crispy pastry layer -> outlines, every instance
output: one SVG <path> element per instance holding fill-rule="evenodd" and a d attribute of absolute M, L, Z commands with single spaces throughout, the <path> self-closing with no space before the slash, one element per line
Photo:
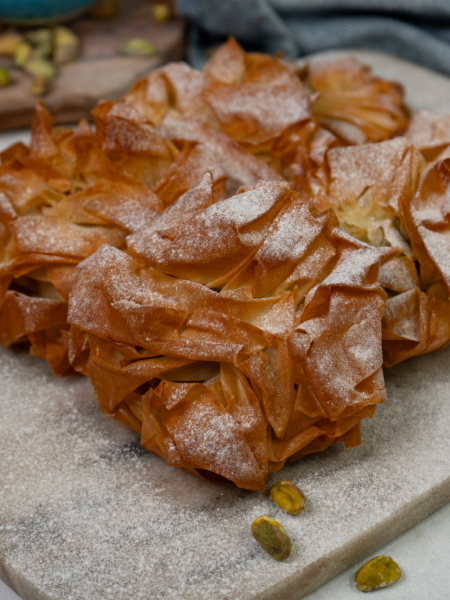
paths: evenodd
<path fill-rule="evenodd" d="M 386 396 L 381 368 L 442 347 L 450 342 L 448 203 L 450 175 L 450 128 L 447 116 L 419 111 L 410 122 L 400 85 L 380 79 L 354 59 L 291 64 L 259 53 L 246 53 L 232 38 L 216 51 L 201 73 L 182 63 L 171 63 L 138 81 L 120 101 L 103 101 L 92 111 L 95 129 L 83 120 L 75 130 L 52 128 L 52 118 L 41 103 L 36 108 L 30 149 L 18 143 L 1 154 L 0 179 L 0 344 L 27 344 L 32 354 L 45 358 L 59 376 L 77 371 L 91 378 L 102 412 L 141 433 L 142 445 L 171 464 L 210 480 L 225 478 L 246 489 L 262 490 L 268 474 L 295 459 L 343 440 L 347 448 L 360 443 L 359 424 Z"/>
<path fill-rule="evenodd" d="M 340 439 L 350 446 L 359 443 L 359 423 L 364 416 L 372 416 L 375 406 L 386 399 L 382 372 L 381 324 L 386 296 L 376 281 L 381 253 L 343 233 L 332 211 L 313 217 L 306 199 L 283 183 L 259 182 L 255 188 L 242 188 L 235 197 L 213 202 L 211 175 L 205 175 L 185 196 L 190 195 L 189 206 L 197 206 L 169 227 L 164 213 L 150 226 L 127 238 L 128 253 L 106 244 L 76 268 L 69 306 L 71 362 L 92 380 L 103 412 L 140 432 L 143 446 L 156 453 L 169 463 L 207 477 L 207 471 L 233 481 L 240 487 L 262 491 L 268 473 L 282 467 L 286 461 L 323 449 Z M 187 198 L 181 197 L 173 206 L 184 208 Z"/>

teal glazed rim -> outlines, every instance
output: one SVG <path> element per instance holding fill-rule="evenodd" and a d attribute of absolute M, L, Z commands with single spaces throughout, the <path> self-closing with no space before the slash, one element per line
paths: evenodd
<path fill-rule="evenodd" d="M 67 20 L 77 17 L 85 11 L 89 6 L 93 4 L 93 0 L 0 0 L 0 21 L 20 25 L 28 26 L 48 24 L 50 22 L 55 22 Z"/>

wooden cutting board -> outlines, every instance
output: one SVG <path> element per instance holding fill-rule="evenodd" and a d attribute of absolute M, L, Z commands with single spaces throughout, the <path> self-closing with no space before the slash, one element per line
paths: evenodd
<path fill-rule="evenodd" d="M 45 363 L 18 350 L 0 350 L 0 577 L 25 600 L 299 600 L 387 543 L 450 501 L 450 347 L 442 352 L 415 358 L 385 372 L 388 402 L 378 407 L 373 419 L 362 421 L 363 446 L 346 451 L 339 444 L 320 454 L 311 455 L 270 476 L 268 487 L 279 479 L 290 479 L 306 493 L 307 509 L 297 517 L 284 514 L 265 493 L 248 492 L 229 485 L 208 484 L 168 465 L 140 448 L 138 435 L 101 414 L 89 381 L 79 376 L 58 380 Z M 417 94 L 408 94 L 411 105 L 432 109 L 450 96 L 450 81 L 419 67 L 378 54 L 359 52 L 359 56 L 377 66 L 376 73 L 398 79 Z M 283 564 L 272 559 L 257 546 L 250 533 L 251 521 L 265 513 L 281 522 L 294 542 L 292 556 Z"/>
<path fill-rule="evenodd" d="M 183 59 L 184 22 L 179 19 L 172 19 L 163 24 L 156 23 L 153 18 L 151 0 L 121 0 L 121 12 L 113 20 L 101 21 L 86 16 L 68 25 L 81 39 L 81 53 L 78 59 L 71 63 L 61 66 L 50 93 L 42 98 L 57 124 L 76 123 L 81 117 L 89 118 L 91 110 L 101 98 L 118 98 L 128 89 L 135 79 L 170 61 Z M 11 73 L 12 85 L 0 89 L 0 131 L 27 127 L 31 125 L 32 114 L 37 98 L 30 94 L 31 77 L 21 70 L 13 69 Z M 151 41 L 157 50 L 155 55 L 143 57 L 124 56 L 121 52 L 122 43 L 131 38 L 141 38 Z M 6 66 L 10 64 L 8 60 L 0 57 L 0 66 Z"/>

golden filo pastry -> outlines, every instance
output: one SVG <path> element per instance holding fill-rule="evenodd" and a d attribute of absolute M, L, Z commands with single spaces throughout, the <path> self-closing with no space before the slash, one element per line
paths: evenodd
<path fill-rule="evenodd" d="M 96 127 L 95 131 L 83 120 L 76 129 L 52 128 L 51 116 L 41 103 L 36 106 L 30 149 L 19 143 L 2 153 L 0 171 L 0 293 L 0 343 L 4 346 L 14 343 L 31 344 L 31 353 L 46 359 L 58 375 L 64 375 L 74 372 L 68 363 L 66 336 L 68 328 L 66 320 L 67 306 L 74 266 L 97 250 L 104 243 L 123 248 L 126 235 L 153 221 L 155 217 L 171 205 L 206 171 L 212 174 L 214 199 L 224 198 L 226 194 L 226 176 L 204 145 L 184 142 L 178 147 L 162 137 L 155 127 L 130 106 L 121 103 L 103 102 L 93 112 Z"/>
<path fill-rule="evenodd" d="M 232 188 L 264 179 L 283 179 L 265 163 L 254 157 L 231 139 L 201 122 L 199 126 L 207 128 L 201 136 L 173 135 L 174 143 L 164 137 L 147 118 L 129 103 L 104 101 L 93 111 L 95 131 L 83 120 L 74 131 L 60 127 L 53 129 L 51 116 L 42 104 L 36 106 L 30 149 L 19 143 L 3 152 L 0 173 L 1 246 L 2 262 L 0 273 L 0 343 L 5 346 L 14 343 L 31 343 L 31 352 L 48 360 L 58 375 L 72 373 L 67 358 L 65 311 L 74 266 L 106 242 L 121 248 L 126 235 L 149 223 L 159 214 L 174 203 L 205 172 L 211 173 L 213 180 L 213 195 L 216 200 L 227 196 L 227 173 L 233 173 Z M 55 320 L 50 316 L 57 309 L 60 316 Z"/>
<path fill-rule="evenodd" d="M 153 72 L 136 83 L 123 99 L 140 111 L 170 139 L 182 135 L 191 141 L 208 141 L 220 153 L 219 146 L 229 146 L 225 152 L 231 162 L 231 148 L 236 155 L 240 146 L 259 159 L 265 161 L 272 171 L 258 178 L 277 180 L 275 173 L 293 181 L 303 178 L 310 168 L 322 164 L 325 151 L 333 146 L 350 145 L 384 140 L 403 133 L 408 125 L 408 113 L 403 103 L 403 89 L 399 84 L 376 77 L 355 59 L 343 59 L 323 62 L 311 61 L 301 66 L 259 53 L 247 53 L 231 38 L 214 53 L 201 72 L 193 69 L 184 63 L 172 63 Z M 236 160 L 229 170 L 219 161 L 231 181 L 235 178 L 235 172 L 241 172 Z M 237 185 L 254 185 L 257 180 L 240 176 Z"/>
<path fill-rule="evenodd" d="M 379 282 L 388 293 L 383 325 L 384 366 L 390 367 L 410 357 L 443 348 L 450 342 L 450 308 L 448 279 L 444 276 L 447 264 L 445 201 L 447 164 L 445 160 L 427 166 L 421 152 L 405 138 L 399 137 L 381 143 L 331 149 L 326 152 L 323 166 L 309 173 L 309 186 L 316 209 L 320 211 L 332 207 L 336 212 L 343 228 L 353 236 L 383 250 L 384 257 L 379 276 Z M 436 210 L 430 221 L 431 207 Z"/>
<path fill-rule="evenodd" d="M 360 442 L 359 426 L 362 418 L 372 416 L 376 405 L 386 399 L 382 372 L 381 327 L 386 295 L 376 281 L 381 252 L 344 234 L 331 210 L 314 218 L 307 200 L 283 183 L 261 182 L 226 200 L 213 201 L 211 174 L 207 174 L 178 202 L 182 218 L 167 219 L 164 212 L 153 224 L 127 237 L 128 253 L 106 244 L 76 268 L 69 304 L 70 357 L 77 370 L 90 377 L 103 412 L 140 432 L 143 446 L 172 464 L 209 479 L 219 476 L 247 489 L 262 490 L 268 473 L 280 469 L 287 461 L 324 449 L 339 440 L 350 447 Z M 194 203 L 196 211 L 186 211 Z"/>
<path fill-rule="evenodd" d="M 171 63 L 139 80 L 120 101 L 101 101 L 92 113 L 95 128 L 83 120 L 75 130 L 52 127 L 51 117 L 42 104 L 37 105 L 30 149 L 18 143 L 0 155 L 0 344 L 29 344 L 32 354 L 45 358 L 59 376 L 76 371 L 91 378 L 102 412 L 139 432 L 143 446 L 173 465 L 209 480 L 226 479 L 245 489 L 262 490 L 268 475 L 286 463 L 342 440 L 347 448 L 360 444 L 360 424 L 386 396 L 381 368 L 445 346 L 450 340 L 447 200 L 449 176 L 448 118 L 421 112 L 410 121 L 401 86 L 377 77 L 355 60 L 297 64 L 244 50 L 231 38 L 211 58 L 201 72 L 183 63 Z"/>
<path fill-rule="evenodd" d="M 253 150 L 253 146 L 246 148 L 244 144 L 240 144 L 241 138 L 227 135 L 229 131 L 221 130 L 220 124 L 206 96 L 214 80 L 206 73 L 193 69 L 184 63 L 170 63 L 138 81 L 123 98 L 124 103 L 137 109 L 156 125 L 165 137 L 172 140 L 182 140 L 205 145 L 223 169 L 229 179 L 231 193 L 242 185 L 255 185 L 259 179 L 272 180 L 283 180 L 275 168 L 279 164 L 271 165 L 246 150 Z M 260 94 L 266 89 L 264 98 L 254 96 L 246 110 L 246 117 L 252 121 L 255 136 L 259 128 L 264 127 L 266 118 L 255 119 L 263 100 L 266 104 L 271 97 L 267 86 L 259 85 Z M 234 40 L 230 39 L 218 52 L 219 58 L 222 56 L 229 68 L 233 69 L 233 57 L 229 54 L 236 54 L 244 60 L 246 54 Z M 288 73 L 301 96 L 304 107 L 299 111 L 303 115 L 308 116 L 307 100 L 301 85 L 293 74 L 277 60 L 266 57 Z M 265 117 L 271 114 L 266 110 Z M 232 110 L 231 103 L 228 108 Z"/>
<path fill-rule="evenodd" d="M 405 137 L 418 148 L 424 157 L 429 163 L 439 159 L 440 155 L 448 149 L 450 145 L 450 115 L 428 111 L 421 110 L 414 113 L 405 133 Z"/>
<path fill-rule="evenodd" d="M 311 113 L 311 101 L 294 69 L 278 59 L 256 53 L 247 53 L 231 38 L 215 54 L 201 73 L 182 63 L 172 63 L 142 79 L 119 102 L 103 101 L 93 111 L 95 131 L 83 120 L 76 129 L 53 128 L 51 116 L 42 104 L 37 104 L 30 149 L 19 143 L 2 153 L 0 176 L 2 235 L 0 338 L 2 344 L 31 343 L 31 353 L 47 358 L 58 374 L 71 373 L 67 358 L 65 313 L 74 266 L 92 253 L 104 242 L 122 248 L 125 236 L 151 224 L 157 216 L 167 209 L 206 172 L 212 173 L 214 200 L 231 196 L 241 185 L 254 186 L 259 180 L 283 181 L 286 176 L 300 190 L 312 166 L 322 164 L 327 148 L 341 143 Z M 353 87 L 360 85 L 361 73 L 354 69 L 354 76 Z M 169 211 L 166 216 L 167 223 L 177 213 Z M 60 311 L 57 321 L 51 318 L 52 311 Z"/>
<path fill-rule="evenodd" d="M 370 68 L 362 64 L 354 57 L 327 60 L 319 59 L 308 61 L 300 74 L 307 87 L 312 91 L 312 113 L 321 126 L 333 133 L 342 143 L 351 145 L 382 141 L 403 134 L 407 128 L 409 119 L 407 110 L 403 103 L 404 93 L 402 86 L 398 83 L 382 79 L 372 74 Z"/>

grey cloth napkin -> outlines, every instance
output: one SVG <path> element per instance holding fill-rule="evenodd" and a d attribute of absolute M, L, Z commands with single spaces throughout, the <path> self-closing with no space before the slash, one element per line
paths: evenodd
<path fill-rule="evenodd" d="M 365 48 L 393 54 L 450 75 L 450 0 L 176 0 L 178 14 L 189 21 L 188 59 L 194 67 L 201 68 L 207 59 L 207 49 L 223 42 L 229 35 L 233 35 L 246 49 L 272 53 L 280 51 L 289 59 L 324 50 L 340 48 Z"/>

